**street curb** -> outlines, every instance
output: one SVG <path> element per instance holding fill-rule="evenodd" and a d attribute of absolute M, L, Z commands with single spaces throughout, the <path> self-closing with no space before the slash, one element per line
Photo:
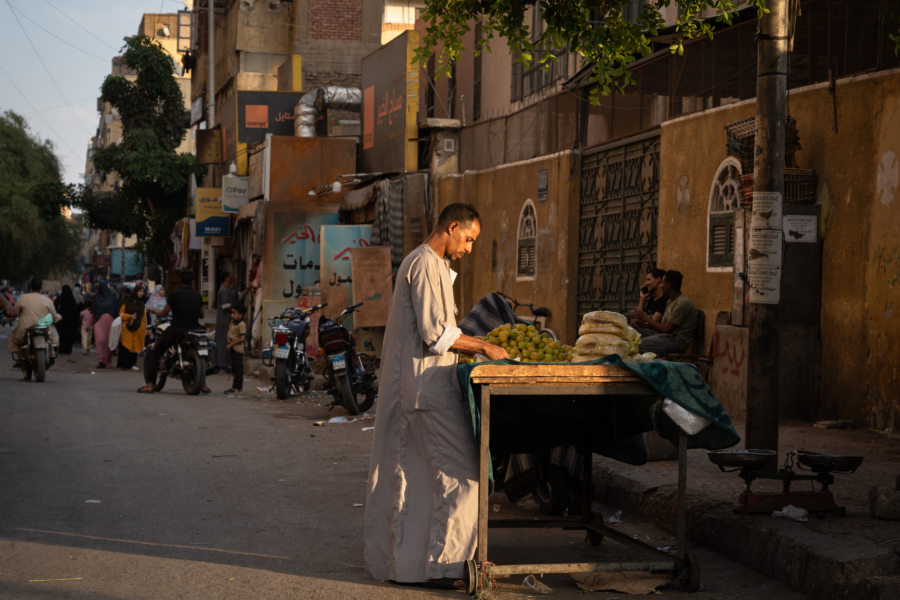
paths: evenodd
<path fill-rule="evenodd" d="M 837 540 L 832 536 L 805 529 L 802 524 L 787 520 L 767 518 L 763 515 L 742 515 L 734 513 L 732 503 L 706 499 L 687 492 L 687 520 L 688 534 L 694 541 L 812 597 L 830 600 L 850 598 L 884 599 L 900 597 L 900 560 L 895 550 L 881 547 L 861 538 L 850 536 Z M 606 505 L 633 511 L 652 520 L 656 525 L 673 533 L 676 516 L 677 487 L 671 484 L 661 485 L 628 474 L 616 473 L 612 467 L 594 464 L 595 499 Z"/>

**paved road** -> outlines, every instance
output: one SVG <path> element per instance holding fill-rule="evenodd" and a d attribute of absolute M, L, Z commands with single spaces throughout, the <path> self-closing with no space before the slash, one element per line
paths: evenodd
<path fill-rule="evenodd" d="M 96 370 L 91 356 L 75 354 L 52 367 L 44 384 L 26 382 L 4 362 L 0 366 L 0 599 L 65 599 L 88 600 L 194 598 L 392 598 L 463 597 L 459 592 L 427 591 L 374 582 L 364 577 L 361 542 L 365 482 L 372 421 L 315 427 L 314 423 L 343 412 L 327 413 L 327 400 L 309 396 L 282 402 L 265 393 L 230 398 L 220 392 L 231 384 L 227 375 L 210 376 L 211 396 L 185 396 L 177 382 L 169 382 L 163 393 L 148 395 L 134 393 L 142 381 L 139 373 L 114 369 Z M 705 590 L 691 598 L 800 598 L 778 585 L 701 549 Z M 548 579 L 562 598 L 583 597 L 567 576 Z M 561 545 L 580 547 L 580 538 L 559 532 Z M 495 598 L 525 598 L 521 591 L 495 593 Z M 524 538 L 514 536 L 507 540 L 512 552 Z M 604 552 L 615 558 L 615 546 L 603 542 Z M 667 590 L 666 597 L 687 598 L 687 594 Z M 595 593 L 594 598 L 614 598 L 622 594 Z M 251 379 L 245 389 L 261 384 Z"/>

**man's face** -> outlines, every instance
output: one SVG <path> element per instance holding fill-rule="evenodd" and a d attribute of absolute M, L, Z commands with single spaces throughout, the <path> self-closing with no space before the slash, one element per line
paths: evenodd
<path fill-rule="evenodd" d="M 468 224 L 462 224 L 458 222 L 454 222 L 450 224 L 449 229 L 450 239 L 447 245 L 445 253 L 446 258 L 453 260 L 458 259 L 465 255 L 471 253 L 472 247 L 476 239 L 480 233 L 480 224 L 476 219 Z"/>
<path fill-rule="evenodd" d="M 671 286 L 664 275 L 659 284 L 662 290 L 663 295 L 668 296 Z"/>
<path fill-rule="evenodd" d="M 658 285 L 660 284 L 661 278 L 654 277 L 652 273 L 647 273 L 644 284 L 648 289 L 651 292 L 655 291 Z"/>

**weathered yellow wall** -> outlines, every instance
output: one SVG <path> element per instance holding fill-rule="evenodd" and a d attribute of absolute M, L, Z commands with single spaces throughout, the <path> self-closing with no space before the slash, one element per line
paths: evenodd
<path fill-rule="evenodd" d="M 898 338 L 900 334 L 900 180 L 897 175 L 900 170 L 900 74 L 891 78 L 877 79 L 865 84 L 865 94 L 873 93 L 869 115 L 873 129 L 871 138 L 875 151 L 860 164 L 868 184 L 874 187 L 874 193 L 867 198 L 871 208 L 871 225 L 866 262 L 866 323 L 868 335 L 864 375 L 866 385 L 866 416 L 870 425 L 895 430 L 900 424 L 900 346 Z"/>
<path fill-rule="evenodd" d="M 878 427 L 896 427 L 900 403 L 900 352 L 897 345 L 900 334 L 900 191 L 896 187 L 900 149 L 900 71 L 896 70 L 840 80 L 836 86 L 837 128 L 834 132 L 832 97 L 826 83 L 790 93 L 789 112 L 796 119 L 802 148 L 796 155 L 800 167 L 816 169 L 819 177 L 817 200 L 823 210 L 819 230 L 823 238 L 821 327 L 822 349 L 821 418 L 847 418 Z M 753 116 L 756 108 L 751 101 L 664 123 L 661 138 L 661 182 L 659 224 L 659 264 L 665 268 L 677 268 L 685 274 L 684 290 L 710 318 L 731 306 L 732 273 L 707 273 L 705 263 L 709 188 L 717 167 L 726 156 L 724 125 Z M 690 199 L 679 206 L 675 192 L 682 174 L 689 178 Z M 878 183 L 879 172 L 883 182 L 893 182 L 893 193 L 885 197 Z"/>
<path fill-rule="evenodd" d="M 730 311 L 733 282 L 732 272 L 709 272 L 706 265 L 707 233 L 707 217 L 711 184 L 719 166 L 726 157 L 725 125 L 752 116 L 755 110 L 752 104 L 743 103 L 732 107 L 712 110 L 702 114 L 674 120 L 663 124 L 661 128 L 660 151 L 660 190 L 658 224 L 658 268 L 679 270 L 684 276 L 682 290 L 706 316 L 706 339 L 703 348 L 708 348 L 713 335 L 715 319 L 719 311 Z M 687 177 L 688 195 L 679 202 L 677 192 L 681 176 Z"/>
<path fill-rule="evenodd" d="M 486 293 L 501 291 L 522 301 L 550 307 L 552 315 L 546 326 L 554 329 L 566 343 L 574 343 L 576 335 L 576 258 L 578 238 L 578 175 L 580 167 L 580 155 L 571 151 L 546 157 L 490 169 L 443 177 L 437 182 L 436 215 L 451 202 L 470 202 L 479 210 L 482 218 L 482 230 L 471 255 L 452 265 L 459 273 L 457 295 L 460 318 Z M 538 224 L 536 277 L 531 281 L 516 281 L 517 251 L 517 230 L 520 213 L 526 199 L 533 200 Z M 549 192 L 547 201 L 537 202 L 538 170 L 547 169 L 549 173 Z"/>

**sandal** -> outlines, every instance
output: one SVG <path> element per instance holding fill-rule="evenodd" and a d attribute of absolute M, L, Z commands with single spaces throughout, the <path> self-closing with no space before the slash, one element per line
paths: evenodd
<path fill-rule="evenodd" d="M 154 393 L 155 389 L 153 388 L 152 384 L 149 384 L 142 387 L 137 390 L 138 393 Z"/>

